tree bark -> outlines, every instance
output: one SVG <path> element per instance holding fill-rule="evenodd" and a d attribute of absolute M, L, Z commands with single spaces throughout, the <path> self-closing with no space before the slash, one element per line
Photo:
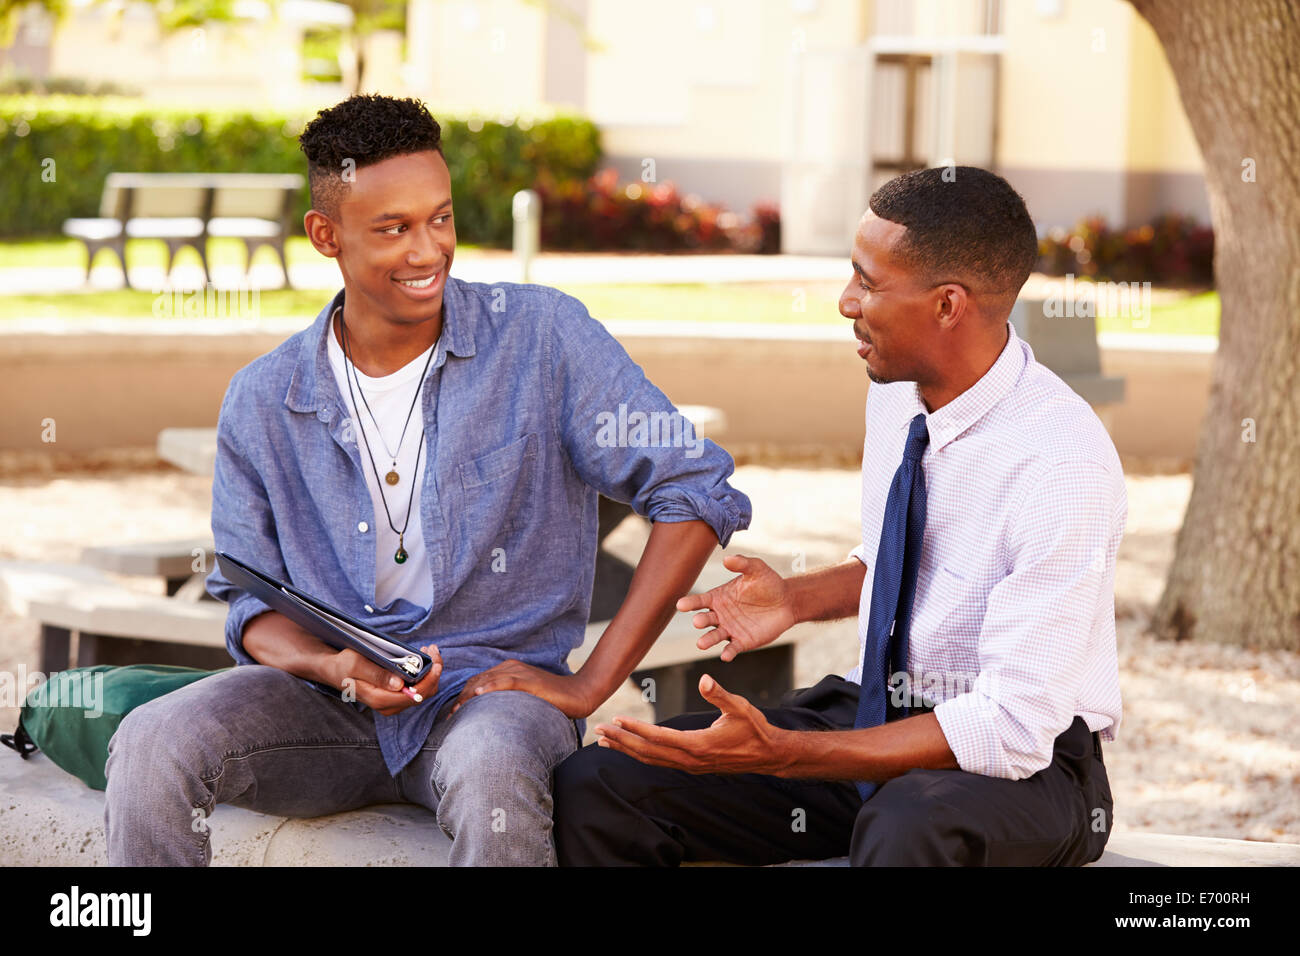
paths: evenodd
<path fill-rule="evenodd" d="M 1222 304 L 1220 336 L 1207 414 L 1199 441 L 1192 492 L 1165 590 L 1152 618 L 1151 629 L 1163 638 L 1206 640 L 1263 648 L 1300 649 L 1300 354 L 1300 6 L 1291 0 L 1130 0 L 1158 35 L 1176 78 L 1182 102 L 1203 156 L 1215 239 L 1215 277 Z"/>

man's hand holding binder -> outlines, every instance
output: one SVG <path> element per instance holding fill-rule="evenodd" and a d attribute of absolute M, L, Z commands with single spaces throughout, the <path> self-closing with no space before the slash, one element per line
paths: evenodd
<path fill-rule="evenodd" d="M 344 648 L 335 654 L 330 666 L 333 677 L 328 683 L 382 714 L 392 715 L 414 704 L 430 698 L 436 692 L 442 669 L 440 654 L 434 644 L 419 648 L 432 658 L 433 664 L 424 678 L 408 688 L 400 678 L 370 661 L 354 650 Z"/>
<path fill-rule="evenodd" d="M 418 702 L 413 694 L 427 701 L 436 692 L 442 671 L 442 660 L 435 644 L 420 647 L 433 661 L 426 675 L 408 691 L 400 678 L 351 649 L 337 650 L 326 645 L 310 632 L 279 612 L 267 611 L 251 619 L 244 630 L 244 649 L 259 662 L 338 689 L 349 699 L 354 699 L 386 715 L 395 714 Z"/>

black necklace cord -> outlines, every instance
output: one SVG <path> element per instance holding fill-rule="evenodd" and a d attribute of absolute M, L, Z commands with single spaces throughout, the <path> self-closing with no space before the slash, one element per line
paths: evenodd
<path fill-rule="evenodd" d="M 408 426 L 417 399 L 421 388 L 417 388 L 415 395 L 413 397 L 412 403 L 405 420 L 398 447 L 398 454 L 404 441 L 404 436 Z M 361 395 L 362 402 L 370 416 L 382 441 L 383 441 L 382 430 L 378 424 L 377 420 L 369 406 L 363 391 L 360 387 L 358 379 L 357 386 L 357 390 Z M 346 326 L 340 309 L 339 317 L 344 340 L 345 354 L 347 353 L 346 332 Z M 436 341 L 426 361 L 425 373 L 427 373 L 428 366 L 436 349 Z M 395 464 L 397 456 L 389 453 Z M 355 376 L 355 363 L 353 363 L 353 371 Z M 385 451 L 388 452 L 385 441 L 384 443 Z M 423 377 L 420 384 L 423 385 Z M 349 354 L 349 361 L 351 361 Z"/>
<path fill-rule="evenodd" d="M 420 458 L 422 454 L 424 442 L 424 432 L 423 428 L 414 471 L 411 480 L 411 491 L 408 500 L 408 510 L 403 528 L 399 531 L 393 524 L 389 510 L 387 506 L 386 497 L 383 492 L 383 484 L 378 473 L 364 428 L 360 428 L 360 421 L 357 426 L 362 433 L 375 476 L 377 485 L 379 488 L 387 519 L 393 532 L 399 534 L 399 548 L 402 548 L 401 540 L 404 536 L 405 531 L 409 524 L 414 491 Z M 348 360 L 348 365 L 352 364 L 349 347 L 347 341 L 346 324 L 340 312 L 340 320 L 345 356 Z M 436 344 L 426 361 L 425 374 L 427 374 L 428 366 L 436 349 Z M 355 409 L 355 397 L 352 393 L 352 379 L 348 378 L 349 389 Z M 418 398 L 421 389 L 417 387 L 416 398 Z M 416 402 L 413 398 L 412 410 Z M 356 389 L 360 391 L 359 381 Z M 364 391 L 361 397 L 364 403 Z M 421 382 L 421 387 L 424 380 L 422 375 Z M 409 420 L 410 412 L 407 413 Z M 355 375 L 355 368 L 352 369 Z"/>

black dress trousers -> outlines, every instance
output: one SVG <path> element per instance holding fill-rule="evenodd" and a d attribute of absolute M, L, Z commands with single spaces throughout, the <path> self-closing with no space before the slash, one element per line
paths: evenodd
<path fill-rule="evenodd" d="M 1052 763 L 1026 779 L 1012 780 L 955 770 L 915 769 L 883 783 L 864 804 L 852 782 L 789 779 L 757 774 L 696 774 L 644 764 L 624 754 L 594 744 L 574 753 L 556 769 L 554 780 L 555 836 L 560 865 L 668 865 L 708 861 L 755 865 L 848 856 L 854 866 L 1077 866 L 1100 858 L 1110 832 L 1112 801 L 1098 734 L 1090 731 L 1081 716 L 1055 740 Z M 772 725 L 791 730 L 842 730 L 854 727 L 860 687 L 832 674 L 810 688 L 789 692 L 775 708 L 760 708 Z M 698 729 L 713 723 L 718 711 L 684 714 L 663 723 L 677 729 Z"/>

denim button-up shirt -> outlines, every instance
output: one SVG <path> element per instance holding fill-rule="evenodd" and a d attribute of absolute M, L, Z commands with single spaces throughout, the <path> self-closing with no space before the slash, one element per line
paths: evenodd
<path fill-rule="evenodd" d="M 473 675 L 511 658 L 556 674 L 570 674 L 566 656 L 583 641 L 592 595 L 598 532 L 597 492 L 627 504 L 651 521 L 705 520 L 725 547 L 734 531 L 749 527 L 751 502 L 728 483 L 735 463 L 722 448 L 696 436 L 613 336 L 575 299 L 553 289 L 531 285 L 466 283 L 447 277 L 440 344 L 427 373 L 421 407 L 427 459 L 418 511 L 433 579 L 433 605 L 426 609 L 402 598 L 380 607 L 375 596 L 375 537 L 376 517 L 362 470 L 366 466 L 326 352 L 333 310 L 344 302 L 344 289 L 321 311 L 314 323 L 234 374 L 220 408 L 211 523 L 216 547 L 411 645 L 437 644 L 444 670 L 435 696 L 392 716 L 374 713 L 380 748 L 393 776 L 419 752 L 438 714 Z M 216 566 L 206 580 L 208 593 L 229 604 L 225 641 L 237 664 L 257 663 L 241 646 L 245 623 L 269 606 L 226 580 Z"/>

